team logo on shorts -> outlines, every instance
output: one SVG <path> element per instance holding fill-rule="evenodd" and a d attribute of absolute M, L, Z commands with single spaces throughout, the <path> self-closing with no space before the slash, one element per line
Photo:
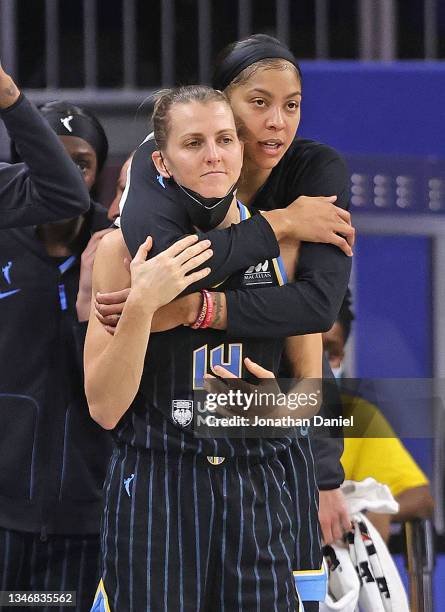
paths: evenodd
<path fill-rule="evenodd" d="M 183 427 L 188 426 L 191 422 L 193 418 L 193 400 L 172 400 L 172 418 L 175 423 Z"/>
<path fill-rule="evenodd" d="M 207 459 L 210 464 L 214 465 L 218 465 L 222 464 L 225 460 L 225 457 L 211 456 L 207 456 Z"/>

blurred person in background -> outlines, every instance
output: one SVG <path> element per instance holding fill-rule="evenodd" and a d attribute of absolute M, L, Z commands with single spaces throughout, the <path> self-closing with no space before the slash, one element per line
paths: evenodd
<path fill-rule="evenodd" d="M 385 541 L 389 539 L 391 522 L 404 522 L 409 520 L 431 518 L 434 508 L 434 501 L 430 491 L 428 479 L 404 445 L 378 407 L 365 399 L 351 393 L 341 382 L 344 372 L 345 347 L 350 334 L 353 317 L 349 290 L 336 321 L 330 330 L 323 334 L 323 345 L 340 386 L 344 419 L 354 415 L 357 430 L 361 437 L 345 436 L 344 451 L 341 460 L 345 473 L 345 479 L 360 481 L 370 476 L 380 483 L 388 485 L 394 498 L 399 504 L 398 514 L 391 515 L 369 512 L 368 516 L 378 529 Z"/>
<path fill-rule="evenodd" d="M 0 234 L 0 312 L 3 323 L 0 338 L 0 442 L 2 450 L 0 461 L 0 580 L 3 590 L 49 591 L 76 591 L 78 610 L 87 610 L 92 602 L 99 575 L 99 527 L 102 504 L 102 486 L 111 449 L 111 438 L 90 419 L 83 388 L 83 346 L 91 298 L 92 267 L 97 247 L 103 235 L 110 231 L 106 210 L 92 200 L 90 210 L 77 218 L 18 229 L 3 230 Z M 95 117 L 83 109 L 66 102 L 53 102 L 42 106 L 40 112 L 62 143 L 64 150 L 80 169 L 87 189 L 91 191 L 106 159 L 108 146 L 103 128 Z"/>
<path fill-rule="evenodd" d="M 88 210 L 90 203 L 87 189 L 81 176 L 52 130 L 36 109 L 19 90 L 10 76 L 6 74 L 0 63 L 0 117 L 4 122 L 10 137 L 14 142 L 23 163 L 9 164 L 0 162 L 0 228 L 6 228 L 30 225 L 75 217 Z"/>

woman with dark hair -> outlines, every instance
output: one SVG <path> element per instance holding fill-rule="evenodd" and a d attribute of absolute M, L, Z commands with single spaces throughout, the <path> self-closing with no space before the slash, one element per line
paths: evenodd
<path fill-rule="evenodd" d="M 227 335 L 260 338 L 282 337 L 323 331 L 330 328 L 338 312 L 346 290 L 350 271 L 350 246 L 344 236 L 352 243 L 353 231 L 349 224 L 349 177 L 344 162 L 334 150 L 322 144 L 296 137 L 300 116 L 302 85 L 298 64 L 289 49 L 273 37 L 256 35 L 233 44 L 222 54 L 216 69 L 213 84 L 228 95 L 236 120 L 243 127 L 244 161 L 236 196 L 245 204 L 274 214 L 276 208 L 292 211 L 295 235 L 302 241 L 295 281 L 281 287 L 238 289 L 211 292 L 215 305 L 209 327 L 227 330 Z M 121 204 L 123 208 L 121 223 L 126 243 L 132 255 L 148 233 L 153 236 L 155 253 L 161 251 L 187 230 L 189 215 L 176 202 L 177 196 L 168 181 L 161 181 L 149 158 L 156 146 L 149 138 L 136 151 L 129 171 L 127 185 Z M 303 438 L 295 442 L 288 456 L 288 478 L 294 491 L 295 515 L 307 518 L 298 522 L 295 566 L 299 571 L 314 569 L 314 580 L 320 571 L 321 555 L 319 540 L 314 459 L 310 441 Z M 224 232 L 211 230 L 199 236 L 212 239 L 213 258 L 208 262 L 213 272 L 201 284 L 189 286 L 188 292 L 213 285 L 235 270 L 246 265 L 245 256 L 249 256 L 248 266 L 264 260 L 265 236 L 257 233 L 259 221 L 256 217 Z M 348 517 L 339 489 L 343 476 L 340 460 L 342 444 L 340 439 L 322 438 L 314 441 L 318 482 L 323 500 L 322 524 L 325 541 L 339 537 L 348 526 Z M 153 318 L 152 331 L 164 330 L 176 325 L 193 323 L 203 301 L 198 293 L 192 293 L 161 309 Z M 102 296 L 98 309 L 104 323 L 110 323 L 123 307 L 114 305 L 124 294 Z M 337 400 L 335 386 L 325 394 L 334 405 Z M 337 207 L 328 201 L 322 196 L 335 196 Z M 298 368 L 294 365 L 288 375 L 298 375 Z M 273 229 L 273 218 L 266 217 Z M 327 365 L 326 375 L 332 376 Z M 253 244 L 258 251 L 252 254 Z"/>
<path fill-rule="evenodd" d="M 99 572 L 99 527 L 102 504 L 102 486 L 111 449 L 110 437 L 90 419 L 83 389 L 82 357 L 86 323 L 90 310 L 92 265 L 97 247 L 104 234 L 110 231 L 106 210 L 91 200 L 89 211 L 76 218 L 0 232 L 0 315 L 3 322 L 0 338 L 0 442 L 2 450 L 0 461 L 0 579 L 3 590 L 41 592 L 75 591 L 77 599 L 76 610 L 87 610 L 93 599 Z M 92 190 L 107 153 L 107 140 L 102 127 L 94 116 L 83 109 L 66 102 L 51 102 L 40 109 L 47 126 L 58 135 L 64 149 L 61 155 L 70 157 L 81 171 L 86 190 Z M 33 601 L 44 611 L 51 600 L 35 593 Z M 61 608 L 74 601 L 74 597 L 58 595 Z"/>

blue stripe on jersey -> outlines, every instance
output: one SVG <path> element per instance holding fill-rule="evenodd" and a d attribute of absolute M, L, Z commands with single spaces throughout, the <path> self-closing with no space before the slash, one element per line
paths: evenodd
<path fill-rule="evenodd" d="M 222 569 L 220 591 L 220 606 L 221 612 L 224 612 L 225 608 L 224 596 L 225 588 L 225 566 L 224 562 L 226 551 L 226 537 L 227 515 L 228 511 L 227 506 L 227 473 L 225 469 L 223 473 L 222 493 L 223 499 L 222 528 L 223 530 L 221 542 L 221 563 Z"/>
<path fill-rule="evenodd" d="M 135 510 L 137 491 L 138 472 L 140 460 L 140 452 L 138 448 L 136 451 L 136 460 L 134 472 L 134 477 L 131 489 L 131 506 L 130 525 L 129 548 L 129 588 L 130 606 L 133 610 L 133 600 L 134 596 L 133 581 L 134 580 L 133 573 L 133 554 Z"/>
<path fill-rule="evenodd" d="M 292 502 L 292 500 L 289 490 L 284 488 L 285 481 L 281 487 L 277 479 L 275 472 L 268 462 L 267 466 L 268 470 L 271 474 L 272 478 L 276 485 L 279 492 L 281 491 L 285 494 L 287 494 Z M 283 504 L 286 516 L 288 521 L 291 526 L 291 535 L 294 540 L 295 538 L 294 525 L 295 521 L 293 521 L 287 509 L 285 504 Z M 290 569 L 292 567 L 292 563 L 286 551 L 282 538 L 281 534 L 282 528 L 280 531 L 280 542 L 282 546 L 285 555 L 288 560 Z M 282 524 L 278 516 L 277 517 L 280 523 L 281 528 Z"/>
<path fill-rule="evenodd" d="M 197 470 L 197 455 L 194 455 L 193 460 L 193 491 L 194 513 L 195 539 L 196 568 L 197 588 L 197 594 L 196 601 L 197 609 L 199 610 L 201 606 L 201 594 L 202 590 L 201 579 L 201 561 L 200 538 L 199 513 L 197 482 L 198 477 Z"/>
<path fill-rule="evenodd" d="M 178 507 L 177 516 L 178 542 L 179 566 L 180 591 L 179 595 L 180 605 L 180 612 L 184 612 L 184 583 L 183 551 L 182 530 L 181 496 L 182 470 L 183 455 L 181 453 L 178 458 L 177 492 L 177 509 Z"/>
<path fill-rule="evenodd" d="M 307 482 L 307 491 L 315 491 L 315 484 L 314 480 L 315 476 L 315 459 L 312 450 L 311 441 L 309 438 L 308 443 L 308 448 L 311 459 L 312 459 L 310 467 L 308 462 L 304 456 L 306 466 Z M 316 538 L 314 536 L 312 529 L 312 521 L 310 522 L 311 526 L 310 533 L 311 543 L 310 550 L 312 566 L 316 567 L 314 559 L 314 552 L 313 548 L 315 539 L 317 540 L 317 548 L 321 540 L 319 528 L 319 521 L 315 520 Z M 317 497 L 314 495 L 310 495 L 310 512 L 311 516 L 318 516 L 319 506 L 317 502 Z M 310 474 L 312 477 L 312 487 L 310 481 Z"/>
<path fill-rule="evenodd" d="M 238 206 L 240 214 L 240 221 L 243 221 L 251 217 L 251 214 L 248 208 L 243 204 L 239 201 L 237 201 Z"/>
<path fill-rule="evenodd" d="M 294 498 L 293 500 L 294 504 L 294 508 L 296 515 L 296 525 L 297 527 L 295 535 L 295 539 L 297 544 L 296 549 L 296 555 L 295 560 L 297 567 L 300 566 L 301 560 L 300 540 L 301 534 L 301 515 L 300 511 L 299 488 L 298 490 L 299 485 L 297 469 L 295 465 L 293 453 L 295 452 L 291 443 L 287 451 L 292 470 Z M 297 438 L 296 438 L 294 443 L 298 446 L 301 456 L 303 453 Z"/>
<path fill-rule="evenodd" d="M 255 552 L 255 557 L 254 570 L 256 586 L 256 592 L 257 612 L 261 611 L 260 610 L 260 579 L 258 569 L 258 564 L 260 553 L 258 542 L 256 534 L 256 517 L 255 508 L 256 496 L 255 493 L 252 497 L 251 511 L 252 513 L 252 523 L 251 521 L 253 537 L 255 544 L 256 551 Z M 248 463 L 248 470 L 249 478 L 253 483 L 252 478 L 250 463 Z"/>
<path fill-rule="evenodd" d="M 242 583 L 241 560 L 243 548 L 244 528 L 244 511 L 243 488 L 243 484 L 241 476 L 238 470 L 238 458 L 237 460 L 237 471 L 239 482 L 239 493 L 240 515 L 240 529 L 238 551 L 237 564 L 238 586 L 238 605 L 240 610 L 242 610 Z"/>
<path fill-rule="evenodd" d="M 324 601 L 327 593 L 328 577 L 324 566 L 317 570 L 294 571 L 293 574 L 297 591 L 302 601 Z"/>
<path fill-rule="evenodd" d="M 169 455 L 166 451 L 164 454 L 164 484 L 165 500 L 166 524 L 165 547 L 164 572 L 164 607 L 166 611 L 168 608 L 168 596 L 169 592 L 168 581 L 170 537 L 170 504 L 169 481 L 169 466 L 168 459 Z M 165 423 L 165 434 L 164 439 L 166 439 L 166 420 Z"/>
<path fill-rule="evenodd" d="M 154 468 L 154 453 L 152 449 L 150 457 L 150 469 L 148 499 L 148 503 L 147 540 L 147 608 L 150 609 L 151 603 L 151 576 L 152 572 L 151 565 L 151 543 L 152 533 L 153 511 L 153 490 Z"/>
<path fill-rule="evenodd" d="M 209 486 L 211 494 L 211 510 L 209 527 L 208 532 L 211 533 L 213 532 L 214 519 L 215 515 L 215 495 L 213 489 L 211 473 L 208 469 L 207 472 L 209 482 Z M 210 560 L 211 550 L 211 541 L 209 540 L 208 544 L 206 564 L 206 573 L 205 571 L 206 579 L 209 575 Z"/>
<path fill-rule="evenodd" d="M 312 527 L 312 523 L 310 520 L 310 526 L 309 530 L 310 534 L 310 554 L 312 564 L 313 562 L 313 558 L 314 552 L 313 548 L 314 544 L 314 535 Z M 309 478 L 309 467 L 305 456 L 303 454 L 303 458 L 305 463 L 306 479 L 306 483 L 307 491 L 311 491 L 310 483 Z M 314 496 L 310 495 L 310 507 L 314 500 Z M 310 508 L 311 517 L 313 509 Z"/>
<path fill-rule="evenodd" d="M 90 612 L 111 612 L 108 600 L 108 597 L 104 587 L 103 580 L 101 579 L 96 593 L 92 607 Z"/>
<path fill-rule="evenodd" d="M 281 256 L 280 256 L 272 261 L 276 262 L 276 263 L 278 267 L 278 271 L 275 267 L 277 273 L 277 277 L 280 283 L 280 285 L 286 284 L 288 283 L 288 279 L 287 275 Z"/>
<path fill-rule="evenodd" d="M 276 558 L 272 551 L 272 520 L 269 505 L 269 489 L 265 471 L 263 464 L 259 464 L 259 467 L 263 476 L 263 480 L 265 491 L 265 498 L 266 518 L 269 532 L 267 544 L 267 548 L 272 561 L 271 565 L 274 589 L 274 606 L 275 612 L 277 612 L 278 586 L 278 579 L 275 566 L 276 562 Z"/>
<path fill-rule="evenodd" d="M 120 560 L 119 559 L 119 552 L 118 541 L 119 527 L 120 509 L 122 493 L 124 487 L 120 485 L 118 492 L 118 496 L 116 509 L 115 524 L 114 550 L 115 552 L 115 570 L 117 579 L 113 605 L 114 609 L 117 609 L 117 603 L 119 599 L 119 593 L 120 589 L 118 569 Z M 123 483 L 125 470 L 125 466 L 127 459 L 128 447 L 126 444 L 125 449 L 124 457 L 121 464 L 119 483 Z"/>
<path fill-rule="evenodd" d="M 67 302 L 65 287 L 66 286 L 62 283 L 58 285 L 59 297 L 60 307 L 62 311 L 66 311 L 68 307 Z"/>
<path fill-rule="evenodd" d="M 62 275 L 69 269 L 73 266 L 77 259 L 77 257 L 73 255 L 68 258 L 58 266 L 59 271 Z"/>

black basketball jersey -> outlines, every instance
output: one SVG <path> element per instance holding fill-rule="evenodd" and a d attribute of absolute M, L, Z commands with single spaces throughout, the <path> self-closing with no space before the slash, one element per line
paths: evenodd
<path fill-rule="evenodd" d="M 288 446 L 291 442 L 291 437 L 269 439 L 249 438 L 207 438 L 194 436 L 193 427 L 193 414 L 196 407 L 196 392 L 203 388 L 204 373 L 212 373 L 213 366 L 222 365 L 237 377 L 244 378 L 249 374 L 242 364 L 246 356 L 277 374 L 285 338 L 261 339 L 227 337 L 226 332 L 212 329 L 194 330 L 186 326 L 181 326 L 169 331 L 151 334 L 139 390 L 134 401 L 114 431 L 117 440 L 137 447 L 176 452 L 187 451 L 214 456 L 269 455 Z M 281 285 L 287 282 L 286 274 L 280 257 L 255 264 L 223 281 L 215 290 L 256 288 Z M 239 203 L 241 222 L 250 216 L 248 209 Z"/>

